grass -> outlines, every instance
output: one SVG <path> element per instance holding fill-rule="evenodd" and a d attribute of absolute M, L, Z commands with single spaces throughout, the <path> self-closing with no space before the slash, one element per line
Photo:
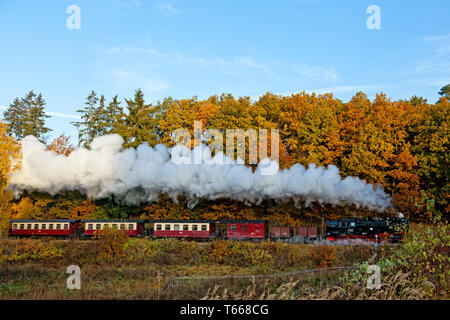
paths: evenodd
<path fill-rule="evenodd" d="M 320 246 L 266 242 L 256 243 L 225 241 L 198 244 L 193 242 L 172 240 L 129 239 L 111 234 L 96 241 L 26 240 L 0 240 L 0 299 L 178 299 L 296 299 L 448 299 L 448 279 L 450 270 L 448 229 L 445 224 L 432 228 L 417 225 L 402 245 L 373 247 L 361 245 L 349 246 Z M 382 267 L 382 287 L 378 290 L 366 289 L 367 265 L 375 263 Z M 74 264 L 81 267 L 81 290 L 68 290 L 66 286 L 67 277 L 66 268 Z M 268 277 L 272 275 L 299 270 L 356 265 L 356 269 L 347 272 L 337 271 L 318 272 L 285 276 Z M 175 277 L 231 276 L 240 274 L 246 278 L 221 278 L 193 279 L 174 281 Z M 252 275 L 269 275 L 261 278 Z"/>

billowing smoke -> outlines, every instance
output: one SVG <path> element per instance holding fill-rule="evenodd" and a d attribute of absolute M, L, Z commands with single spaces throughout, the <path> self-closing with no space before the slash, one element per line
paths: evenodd
<path fill-rule="evenodd" d="M 259 204 L 262 200 L 269 199 L 311 203 L 316 202 L 323 204 L 340 205 L 352 204 L 357 206 L 380 211 L 385 209 L 391 205 L 391 199 L 383 190 L 354 177 L 341 178 L 338 168 L 331 165 L 327 168 L 310 165 L 308 169 L 298 164 L 281 171 L 276 161 L 262 160 L 254 172 L 250 168 L 229 159 L 220 152 L 212 157 L 209 149 L 204 144 L 191 151 L 180 145 L 170 150 L 164 145 L 159 145 L 154 148 L 144 144 L 137 148 L 122 150 L 123 139 L 116 134 L 96 138 L 91 145 L 91 150 L 80 148 L 67 157 L 46 150 L 46 146 L 30 135 L 22 141 L 23 162 L 21 171 L 14 174 L 11 180 L 10 189 L 18 194 L 24 190 L 46 192 L 54 194 L 64 190 L 79 190 L 95 200 L 113 196 L 129 204 L 138 204 L 157 200 L 163 192 L 176 200 L 180 196 L 185 196 L 192 203 L 201 198 L 213 200 L 223 198 L 236 200 L 251 204 Z M 200 155 L 204 158 L 200 165 L 193 161 L 188 164 L 179 164 L 180 160 L 190 160 Z M 269 169 L 272 170 L 272 174 L 263 173 Z"/>

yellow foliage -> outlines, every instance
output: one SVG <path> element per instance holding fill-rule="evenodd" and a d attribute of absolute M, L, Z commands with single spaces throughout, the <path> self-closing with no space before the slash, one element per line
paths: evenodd
<path fill-rule="evenodd" d="M 106 228 L 100 231 L 99 231 L 97 235 L 99 243 L 100 249 L 100 258 L 107 260 L 115 258 L 121 258 L 125 256 L 125 245 L 128 239 L 128 237 L 124 231 L 113 229 Z"/>
<path fill-rule="evenodd" d="M 0 192 L 4 190 L 7 186 L 9 182 L 10 178 L 10 173 L 20 169 L 21 151 L 20 144 L 7 134 L 7 127 L 4 123 L 0 122 Z"/>

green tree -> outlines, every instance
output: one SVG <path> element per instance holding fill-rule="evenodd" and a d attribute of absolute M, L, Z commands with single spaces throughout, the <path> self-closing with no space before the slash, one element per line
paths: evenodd
<path fill-rule="evenodd" d="M 109 134 L 120 133 L 123 129 L 125 116 L 123 108 L 120 106 L 120 102 L 118 100 L 118 96 L 116 95 L 109 104 L 105 111 L 104 123 L 103 126 L 104 126 L 103 130 L 105 134 Z"/>
<path fill-rule="evenodd" d="M 50 117 L 45 113 L 44 108 L 47 102 L 43 99 L 42 94 L 36 95 L 32 90 L 23 98 L 17 98 L 12 102 L 4 113 L 4 118 L 8 126 L 8 132 L 18 140 L 23 139 L 25 136 L 32 135 L 43 141 L 47 140 L 45 134 L 46 134 L 52 130 L 45 126 L 45 119 Z"/>
<path fill-rule="evenodd" d="M 82 113 L 81 121 L 71 123 L 77 127 L 78 132 L 79 146 L 82 145 L 88 149 L 94 138 L 101 136 L 105 134 L 107 130 L 107 111 L 105 107 L 105 99 L 103 95 L 99 99 L 94 91 L 92 91 L 87 98 L 83 109 L 77 110 L 77 112 Z"/>
<path fill-rule="evenodd" d="M 158 122 L 159 118 L 158 113 L 158 106 L 155 107 L 150 104 L 145 104 L 144 95 L 141 89 L 138 89 L 135 94 L 134 99 L 125 99 L 128 113 L 125 117 L 123 127 L 119 129 L 119 134 L 121 134 L 125 141 L 124 146 L 125 148 L 132 147 L 136 148 L 144 142 L 146 142 L 151 146 L 156 146 L 158 139 Z"/>
<path fill-rule="evenodd" d="M 422 98 L 424 97 L 419 97 L 415 95 L 414 96 L 410 98 L 409 102 L 413 105 L 415 106 L 427 104 L 427 99 Z"/>
<path fill-rule="evenodd" d="M 444 97 L 448 100 L 450 100 L 450 84 L 445 85 L 447 86 L 442 87 L 439 93 L 440 96 Z"/>

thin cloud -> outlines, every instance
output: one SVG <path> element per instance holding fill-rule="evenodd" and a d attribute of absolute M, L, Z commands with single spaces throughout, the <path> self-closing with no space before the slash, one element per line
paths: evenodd
<path fill-rule="evenodd" d="M 330 67 L 316 66 L 311 66 L 304 64 L 300 64 L 298 65 L 294 65 L 293 67 L 295 71 L 302 75 L 312 79 L 322 80 L 329 81 L 333 81 L 337 80 L 338 76 L 336 71 L 335 69 Z"/>
<path fill-rule="evenodd" d="M 311 93 L 323 94 L 328 93 L 332 93 L 334 94 L 339 93 L 356 92 L 354 93 L 361 91 L 378 91 L 382 89 L 380 88 L 387 87 L 384 85 L 339 85 L 341 86 L 336 86 L 327 88 L 323 88 L 306 90 L 306 92 Z"/>
<path fill-rule="evenodd" d="M 46 111 L 45 113 L 53 117 L 65 118 L 72 119 L 76 119 L 78 120 L 82 118 L 79 116 L 74 115 L 70 114 L 61 113 L 57 112 L 48 112 Z M 0 109 L 2 109 L 6 110 L 8 108 L 5 106 L 0 106 Z"/>
<path fill-rule="evenodd" d="M 441 35 L 443 34 L 439 35 L 430 35 L 425 37 L 424 40 L 425 41 L 430 42 L 435 41 L 450 40 L 450 34 Z"/>
<path fill-rule="evenodd" d="M 78 120 L 82 118 L 79 116 L 74 115 L 70 114 L 66 114 L 57 112 L 46 112 L 46 114 L 51 116 L 56 117 L 72 119 L 76 119 Z"/>
<path fill-rule="evenodd" d="M 434 51 L 427 58 L 423 58 L 415 62 L 414 72 L 421 74 L 432 74 L 437 77 L 441 77 L 450 73 L 450 34 L 442 34 L 440 35 L 431 35 L 424 38 L 424 40 L 427 44 L 430 49 Z"/>
<path fill-rule="evenodd" d="M 108 80 L 117 88 L 128 88 L 129 90 L 133 90 L 136 88 L 141 88 L 145 91 L 150 93 L 157 94 L 161 93 L 165 91 L 170 87 L 169 83 L 151 75 L 146 75 L 133 69 L 129 69 L 117 67 L 111 69 L 106 72 Z"/>
<path fill-rule="evenodd" d="M 178 15 L 182 13 L 181 10 L 177 9 L 174 5 L 173 2 L 158 2 L 156 6 L 159 11 L 170 14 L 171 15 Z"/>
<path fill-rule="evenodd" d="M 285 78 L 286 73 L 296 77 L 299 75 L 306 79 L 316 81 L 327 83 L 336 81 L 339 77 L 336 71 L 333 67 L 325 66 L 314 66 L 302 62 L 292 63 L 288 63 L 272 59 L 257 59 L 251 56 L 237 56 L 229 58 L 218 57 L 214 58 L 196 57 L 190 57 L 178 52 L 172 53 L 164 53 L 151 48 L 141 48 L 125 46 L 123 47 L 114 47 L 106 49 L 100 49 L 103 53 L 107 53 L 113 56 L 118 55 L 137 54 L 150 55 L 154 58 L 153 62 L 156 64 L 163 64 L 178 65 L 182 67 L 193 67 L 211 70 L 217 72 L 228 75 L 239 75 L 248 74 L 244 69 L 262 72 L 275 79 Z"/>

